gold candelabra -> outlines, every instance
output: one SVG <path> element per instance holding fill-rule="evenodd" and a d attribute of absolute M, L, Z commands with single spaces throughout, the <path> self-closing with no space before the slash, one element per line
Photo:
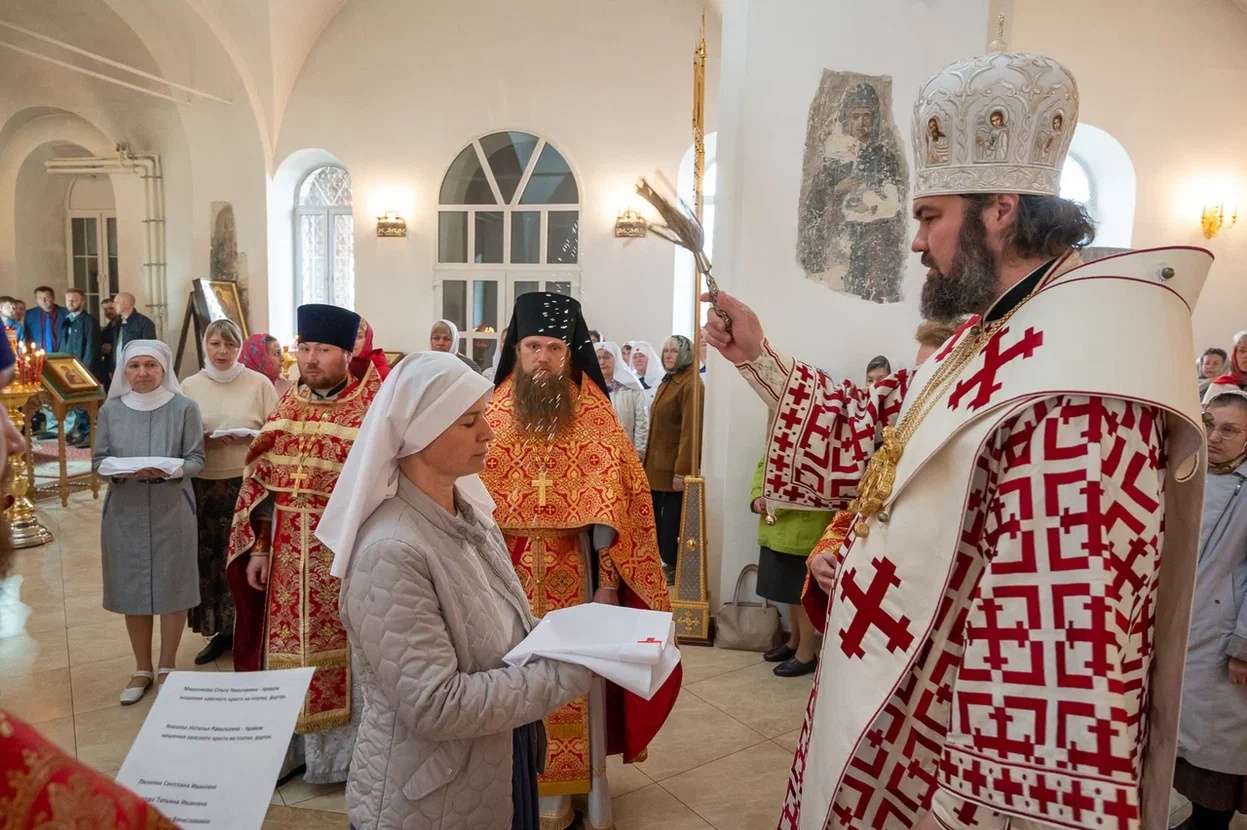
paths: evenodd
<path fill-rule="evenodd" d="M 53 540 L 52 534 L 39 522 L 28 494 L 30 486 L 26 451 L 9 455 L 8 476 L 8 490 L 14 500 L 2 515 L 10 530 L 11 545 L 16 548 L 38 547 Z M 29 400 L 42 390 L 41 376 L 45 358 L 43 350 L 30 348 L 20 342 L 14 350 L 16 355 L 14 380 L 0 392 L 0 400 L 18 431 L 26 437 L 25 407 Z"/>

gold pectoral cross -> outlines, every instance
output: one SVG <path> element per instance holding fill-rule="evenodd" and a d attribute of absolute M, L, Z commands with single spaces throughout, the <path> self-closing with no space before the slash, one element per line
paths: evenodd
<path fill-rule="evenodd" d="M 543 507 L 547 505 L 546 491 L 554 482 L 546 476 L 546 470 L 541 469 L 538 476 L 529 483 L 536 488 L 538 492 L 538 505 Z"/>

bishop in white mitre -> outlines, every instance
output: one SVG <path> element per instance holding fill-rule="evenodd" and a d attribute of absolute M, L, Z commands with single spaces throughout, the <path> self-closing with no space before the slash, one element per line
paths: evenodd
<path fill-rule="evenodd" d="M 924 318 L 970 317 L 922 366 L 864 388 L 791 358 L 764 338 L 758 318 L 736 298 L 719 295 L 730 326 L 712 314 L 705 333 L 772 410 L 764 496 L 797 507 L 850 510 L 840 525 L 843 542 L 809 563 L 812 576 L 829 599 L 818 675 L 798 744 L 780 828 L 1083 828 L 1163 830 L 1166 826 L 1204 468 L 1201 420 L 1190 368 L 1194 359 L 1190 315 L 1212 260 L 1208 252 L 1184 247 L 1138 251 L 1082 264 L 1077 251 L 1095 234 L 1084 209 L 1059 197 L 1059 179 L 1078 114 L 1075 78 L 1059 63 L 1041 55 L 996 53 L 950 65 L 925 83 L 915 106 L 912 147 L 922 148 L 925 127 L 934 117 L 949 133 L 948 157 L 915 152 L 914 249 L 929 270 L 921 295 Z M 985 112 L 1006 109 L 1007 159 L 976 162 L 974 134 Z M 1036 131 L 1059 116 L 1067 126 L 1056 152 L 1037 152 Z"/>

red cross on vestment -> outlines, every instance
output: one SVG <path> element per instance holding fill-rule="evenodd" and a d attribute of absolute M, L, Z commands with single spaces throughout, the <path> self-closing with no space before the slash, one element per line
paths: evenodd
<path fill-rule="evenodd" d="M 1001 346 L 1004 336 L 1010 329 L 1006 325 L 989 340 L 983 352 L 983 365 L 971 376 L 956 383 L 948 402 L 949 409 L 957 409 L 965 395 L 972 390 L 978 390 L 969 404 L 970 411 L 976 411 L 988 403 L 992 395 L 1003 386 L 996 380 L 999 370 L 1015 359 L 1030 359 L 1037 348 L 1043 345 L 1043 333 L 1029 326 L 1020 339 L 1002 351 Z"/>
<path fill-rule="evenodd" d="M 893 617 L 882 606 L 883 600 L 891 588 L 900 586 L 901 580 L 896 574 L 895 565 L 885 557 L 872 559 L 876 571 L 869 585 L 864 591 L 856 582 L 857 568 L 850 569 L 840 581 L 841 599 L 852 603 L 856 610 L 849 625 L 840 631 L 841 649 L 847 657 L 864 657 L 866 652 L 861 646 L 864 638 L 871 628 L 877 628 L 888 637 L 887 647 L 889 652 L 909 648 L 914 638 L 907 628 L 911 621 L 907 616 Z"/>

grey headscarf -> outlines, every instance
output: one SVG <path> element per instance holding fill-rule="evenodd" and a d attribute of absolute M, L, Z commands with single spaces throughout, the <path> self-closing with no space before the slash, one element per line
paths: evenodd
<path fill-rule="evenodd" d="M 686 337 L 674 333 L 669 339 L 676 342 L 679 350 L 676 364 L 673 370 L 665 373 L 664 380 L 668 379 L 692 365 L 693 361 L 693 349 L 692 342 Z"/>

